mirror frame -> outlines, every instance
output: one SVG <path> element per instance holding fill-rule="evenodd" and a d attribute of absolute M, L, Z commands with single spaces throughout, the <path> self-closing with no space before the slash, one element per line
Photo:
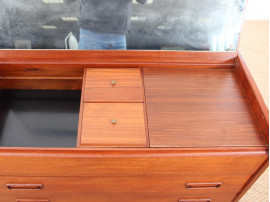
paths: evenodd
<path fill-rule="evenodd" d="M 231 68 L 235 65 L 235 59 L 237 56 L 237 51 L 219 52 L 197 51 L 144 51 L 122 50 L 124 51 L 114 50 L 110 51 L 106 50 L 4 50 L 0 50 L 0 68 L 4 65 L 12 64 L 15 65 L 49 65 L 53 66 L 61 65 L 84 68 L 89 67 L 124 67 L 128 68 L 141 67 L 156 68 L 161 67 L 168 68 L 172 67 L 195 66 L 195 64 L 199 68 L 216 68 L 220 66 Z"/>

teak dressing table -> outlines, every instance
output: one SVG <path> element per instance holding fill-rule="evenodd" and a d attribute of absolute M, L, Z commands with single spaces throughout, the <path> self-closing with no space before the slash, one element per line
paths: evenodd
<path fill-rule="evenodd" d="M 221 202 L 238 201 L 268 166 L 268 134 L 269 126 L 268 111 L 242 57 L 239 52 L 201 52 L 117 51 L 11 51 L 0 51 L 0 79 L 1 95 L 0 202 L 37 202 L 112 201 L 122 201 Z"/>

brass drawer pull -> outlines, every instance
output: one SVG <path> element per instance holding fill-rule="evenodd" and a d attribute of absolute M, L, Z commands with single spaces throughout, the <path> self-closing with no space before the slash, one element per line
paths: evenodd
<path fill-rule="evenodd" d="M 6 184 L 6 187 L 11 190 L 42 190 L 43 188 L 43 184 Z"/>
<path fill-rule="evenodd" d="M 181 199 L 177 202 L 211 202 L 211 199 Z"/>
<path fill-rule="evenodd" d="M 185 186 L 187 189 L 214 189 L 219 188 L 222 184 L 222 182 L 215 182 L 213 183 L 186 183 Z"/>

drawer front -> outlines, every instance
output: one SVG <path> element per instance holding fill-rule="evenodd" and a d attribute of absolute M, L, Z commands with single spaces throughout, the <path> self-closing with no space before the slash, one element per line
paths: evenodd
<path fill-rule="evenodd" d="M 53 177 L 60 176 L 88 177 L 93 176 L 114 176 L 118 177 L 125 176 L 130 176 L 134 177 L 143 176 L 151 176 L 155 177 L 164 176 L 195 176 L 202 177 L 207 175 L 211 176 L 213 174 L 225 176 L 235 176 L 240 175 L 250 176 L 255 173 L 268 157 L 267 151 L 252 153 L 241 151 L 236 152 L 231 151 L 227 153 L 217 151 L 207 152 L 192 152 L 188 151 L 184 152 L 157 150 L 152 149 L 146 152 L 147 149 L 139 149 L 120 149 L 112 151 L 98 151 L 97 149 L 88 151 L 82 150 L 70 151 L 49 151 L 43 152 L 39 151 L 35 152 L 27 150 L 21 152 L 17 151 L 16 154 L 9 152 L 4 152 L 0 153 L 0 166 L 1 176 L 49 176 Z M 187 183 L 193 183 L 192 181 L 188 180 Z M 195 183 L 199 183 L 197 177 Z M 217 178 L 214 182 L 220 182 Z"/>
<path fill-rule="evenodd" d="M 142 81 L 140 69 L 107 69 L 106 68 L 102 69 L 98 69 L 93 68 L 93 69 L 86 69 L 85 85 L 84 98 L 84 102 L 143 102 L 143 98 Z"/>
<path fill-rule="evenodd" d="M 92 146 L 125 147 L 146 147 L 146 134 L 145 125 L 143 103 L 84 103 L 84 107 L 83 116 L 81 137 L 80 146 Z"/>
<path fill-rule="evenodd" d="M 215 175 L 198 178 L 193 176 L 165 177 L 84 177 L 86 178 L 78 177 L 3 177 L 0 181 L 1 184 L 0 189 L 1 197 L 17 199 L 23 199 L 27 200 L 34 199 L 56 201 L 61 201 L 65 199 L 74 199 L 79 196 L 81 197 L 79 201 L 123 201 L 146 201 L 183 201 L 197 201 L 199 199 L 211 199 L 211 201 L 222 202 L 227 202 L 232 200 L 245 181 L 244 176 L 235 176 L 231 177 L 227 176 L 220 176 Z M 202 189 L 186 189 L 185 184 L 190 181 L 195 182 L 197 181 L 212 184 L 214 179 L 222 181 L 222 185 L 214 189 L 210 186 L 206 186 Z M 7 188 L 7 184 L 9 185 L 14 183 L 26 186 L 28 184 L 43 184 L 43 190 L 35 189 L 11 189 Z"/>
<path fill-rule="evenodd" d="M 15 196 L 0 196 L 0 200 L 4 202 L 52 202 L 48 199 L 43 199 L 31 197 L 29 198 L 30 197 L 23 198 L 19 198 Z"/>
<path fill-rule="evenodd" d="M 210 202 L 213 200 L 211 199 L 180 199 L 179 202 Z"/>

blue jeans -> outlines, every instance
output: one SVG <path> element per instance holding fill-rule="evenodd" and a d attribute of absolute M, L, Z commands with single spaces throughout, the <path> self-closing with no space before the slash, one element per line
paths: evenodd
<path fill-rule="evenodd" d="M 121 34 L 101 33 L 96 33 L 89 30 L 83 29 L 81 27 L 80 32 L 79 49 L 84 50 L 126 50 L 126 38 L 125 34 Z"/>

